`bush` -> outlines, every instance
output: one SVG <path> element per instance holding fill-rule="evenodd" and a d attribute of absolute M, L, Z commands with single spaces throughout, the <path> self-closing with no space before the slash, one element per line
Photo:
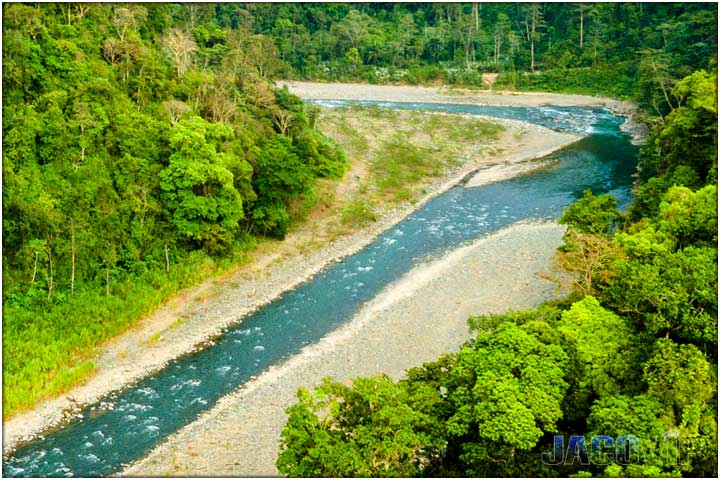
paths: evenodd
<path fill-rule="evenodd" d="M 513 89 L 531 91 L 546 91 L 592 95 L 602 94 L 618 98 L 631 98 L 635 93 L 637 88 L 636 71 L 637 67 L 632 61 L 614 65 L 580 68 L 558 68 L 545 71 L 532 73 L 524 72 L 507 72 L 499 75 L 494 85 L 495 89 Z"/>

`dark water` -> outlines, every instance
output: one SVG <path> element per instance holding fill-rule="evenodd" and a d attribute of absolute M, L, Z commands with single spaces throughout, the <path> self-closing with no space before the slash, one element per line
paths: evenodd
<path fill-rule="evenodd" d="M 636 150 L 618 130 L 622 120 L 601 109 L 543 107 L 538 109 L 419 104 L 382 104 L 391 107 L 471 113 L 527 120 L 560 130 L 591 133 L 585 140 L 552 155 L 559 160 L 544 171 L 477 188 L 456 187 L 435 198 L 360 252 L 328 267 L 311 280 L 250 316 L 218 338 L 214 345 L 174 361 L 158 373 L 108 396 L 103 401 L 85 408 L 82 419 L 76 419 L 15 450 L 3 463 L 3 475 L 8 476 L 100 476 L 112 474 L 145 455 L 166 437 L 191 422 L 221 398 L 270 366 L 284 360 L 343 324 L 367 301 L 422 260 L 483 236 L 521 220 L 555 218 L 588 187 L 597 193 L 613 192 L 624 209 L 631 200 L 630 189 L 636 164 Z"/>

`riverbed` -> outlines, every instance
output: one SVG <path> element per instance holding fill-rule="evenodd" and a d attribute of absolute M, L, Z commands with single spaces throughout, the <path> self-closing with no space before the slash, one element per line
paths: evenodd
<path fill-rule="evenodd" d="M 83 421 L 73 423 L 39 441 L 21 448 L 5 466 L 6 474 L 24 475 L 69 473 L 86 475 L 107 474 L 140 457 L 164 438 L 195 419 L 225 395 L 274 365 L 282 364 L 305 354 L 305 350 L 349 322 L 385 288 L 420 264 L 456 248 L 528 218 L 538 220 L 556 218 L 563 207 L 577 198 L 585 187 L 616 193 L 622 206 L 629 202 L 630 175 L 634 169 L 634 152 L 617 128 L 622 122 L 604 111 L 565 110 L 568 114 L 581 113 L 599 129 L 548 160 L 551 165 L 539 172 L 477 188 L 457 187 L 434 199 L 402 223 L 384 233 L 369 247 L 337 265 L 322 271 L 315 279 L 302 285 L 243 321 L 202 351 L 171 363 L 166 369 L 130 388 L 110 396 L 102 403 L 83 409 Z"/>

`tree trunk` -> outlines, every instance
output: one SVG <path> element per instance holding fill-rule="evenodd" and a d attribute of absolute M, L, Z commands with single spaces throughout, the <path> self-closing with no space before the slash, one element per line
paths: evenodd
<path fill-rule="evenodd" d="M 660 86 L 667 104 L 673 112 L 675 108 L 671 102 L 669 97 L 668 92 L 665 86 L 664 79 L 660 77 L 660 74 L 658 70 L 657 66 L 654 60 L 651 63 L 653 70 L 657 76 L 657 80 Z"/>
<path fill-rule="evenodd" d="M 48 250 L 49 270 L 48 293 L 48 300 L 50 300 L 52 295 L 53 285 L 53 270 L 52 261 L 51 248 L 48 241 Z"/>
<path fill-rule="evenodd" d="M 169 273 L 170 269 L 169 256 L 168 247 L 166 243 L 164 247 L 164 248 L 166 263 L 166 273 Z"/>
<path fill-rule="evenodd" d="M 74 295 L 75 281 L 76 248 L 75 239 L 75 226 L 74 222 L 71 222 L 71 295 Z"/>
<path fill-rule="evenodd" d="M 580 47 L 582 50 L 583 46 L 584 28 L 584 12 L 582 3 L 579 4 L 580 14 Z"/>
<path fill-rule="evenodd" d="M 35 257 L 33 273 L 31 281 L 31 284 L 34 283 L 35 279 L 36 279 L 37 267 L 38 262 L 39 252 L 35 252 Z"/>
<path fill-rule="evenodd" d="M 470 70 L 470 44 L 469 31 L 468 34 L 468 38 L 466 42 L 465 43 L 465 56 L 466 70 Z"/>
<path fill-rule="evenodd" d="M 534 72 L 535 67 L 534 58 L 534 33 L 531 39 L 530 45 L 531 49 L 531 72 Z"/>
<path fill-rule="evenodd" d="M 534 43 L 535 35 L 537 27 L 537 17 L 535 11 L 530 11 L 532 12 L 531 19 L 531 27 L 529 33 L 528 31 L 528 36 L 530 41 L 531 59 L 531 72 L 533 72 L 535 68 L 534 57 Z"/>
<path fill-rule="evenodd" d="M 109 267 L 106 267 L 106 296 L 109 296 Z"/>

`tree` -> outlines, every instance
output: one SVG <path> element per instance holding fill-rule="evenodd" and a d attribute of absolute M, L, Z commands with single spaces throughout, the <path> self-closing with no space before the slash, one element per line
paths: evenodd
<path fill-rule="evenodd" d="M 174 99 L 163 102 L 162 106 L 169 116 L 170 122 L 172 125 L 176 125 L 185 114 L 189 113 L 191 109 L 188 105 L 183 102 Z"/>
<path fill-rule="evenodd" d="M 371 21 L 370 17 L 367 14 L 361 13 L 354 9 L 351 9 L 346 16 L 338 25 L 338 32 L 343 40 L 347 42 L 350 48 L 355 48 L 360 50 L 364 44 Z"/>
<path fill-rule="evenodd" d="M 291 197 L 305 193 L 312 188 L 312 178 L 310 170 L 307 165 L 302 162 L 295 152 L 288 138 L 277 134 L 265 144 L 255 160 L 255 171 L 253 177 L 253 188 L 257 194 L 257 199 L 253 207 L 252 222 L 260 233 L 283 238 L 290 223 L 290 217 L 288 211 L 288 202 Z"/>
<path fill-rule="evenodd" d="M 578 3 L 577 5 L 579 16 L 579 48 L 583 50 L 584 44 L 584 29 L 585 9 L 585 5 L 582 3 Z"/>
<path fill-rule="evenodd" d="M 679 105 L 649 137 L 641 152 L 639 161 L 642 178 L 647 179 L 652 176 L 671 174 L 676 167 L 684 165 L 693 168 L 700 178 L 709 183 L 716 183 L 717 167 L 717 73 L 709 74 L 704 71 L 699 71 L 679 81 L 672 94 L 676 98 Z"/>
<path fill-rule="evenodd" d="M 461 350 L 447 378 L 448 398 L 453 407 L 447 422 L 447 430 L 468 475 L 477 476 L 496 471 L 488 468 L 494 462 L 511 463 L 515 454 L 533 448 L 545 432 L 554 430 L 556 423 L 562 416 L 561 403 L 568 385 L 564 380 L 568 358 L 559 345 L 551 343 L 533 332 L 547 328 L 542 322 L 531 322 L 520 327 L 506 321 L 490 333 L 480 333 L 472 345 Z"/>
<path fill-rule="evenodd" d="M 692 246 L 666 255 L 658 255 L 650 263 L 638 259 L 618 260 L 614 277 L 602 294 L 606 302 L 617 311 L 632 317 L 650 334 L 658 337 L 662 336 L 695 343 L 701 347 L 712 348 L 717 342 L 717 278 L 716 274 L 717 250 L 713 248 L 700 248 Z"/>
<path fill-rule="evenodd" d="M 625 443 L 625 448 L 629 449 L 629 455 L 626 460 L 616 459 L 617 463 L 623 464 L 634 463 L 627 467 L 626 475 L 660 474 L 664 469 L 676 475 L 679 473 L 675 466 L 678 457 L 676 448 L 671 443 L 663 441 L 665 437 L 665 427 L 661 419 L 662 407 L 658 401 L 647 395 L 630 396 L 622 395 L 601 397 L 593 404 L 588 420 L 588 436 L 606 435 L 618 440 L 625 435 L 631 436 L 640 439 L 640 445 L 629 443 Z M 649 471 L 643 472 L 645 466 L 661 466 L 657 472 Z"/>
<path fill-rule="evenodd" d="M 695 405 L 703 406 L 712 399 L 716 392 L 716 383 L 713 377 L 712 368 L 701 351 L 693 345 L 679 345 L 667 339 L 659 339 L 654 346 L 654 355 L 645 363 L 643 379 L 649 385 L 648 392 L 665 406 L 670 408 L 670 413 L 677 419 L 681 419 L 685 410 L 690 406 Z"/>
<path fill-rule="evenodd" d="M 289 420 L 282 433 L 282 450 L 277 461 L 279 472 L 291 476 L 333 476 L 337 477 L 420 476 L 426 467 L 441 456 L 444 441 L 441 435 L 442 425 L 435 416 L 434 407 L 443 401 L 438 391 L 427 386 L 410 390 L 392 382 L 386 375 L 372 378 L 357 378 L 349 386 L 327 378 L 313 394 L 302 388 L 298 393 L 298 403 L 288 408 Z"/>
<path fill-rule="evenodd" d="M 121 43 L 126 42 L 125 37 L 130 29 L 134 29 L 144 22 L 147 17 L 147 9 L 139 5 L 131 5 L 127 7 L 116 7 L 114 10 L 111 22 L 115 28 Z"/>
<path fill-rule="evenodd" d="M 528 30 L 528 35 L 530 43 L 531 61 L 530 71 L 535 71 L 535 42 L 539 35 L 539 29 L 544 27 L 543 13 L 541 5 L 537 3 L 533 3 L 528 6 L 526 12 L 526 26 Z"/>
<path fill-rule="evenodd" d="M 350 65 L 352 65 L 353 70 L 357 72 L 358 66 L 362 64 L 362 58 L 357 48 L 353 47 L 347 51 L 344 57 L 345 62 Z"/>
<path fill-rule="evenodd" d="M 608 235 L 612 232 L 613 227 L 620 217 L 620 213 L 617 208 L 617 203 L 615 198 L 609 194 L 594 196 L 590 190 L 585 190 L 581 199 L 565 209 L 559 220 L 559 223 L 568 225 L 568 229 L 583 233 Z"/>
<path fill-rule="evenodd" d="M 224 166 L 229 160 L 227 154 L 218 151 L 218 142 L 232 137 L 232 130 L 223 124 L 210 124 L 198 117 L 180 120 L 172 129 L 170 136 L 170 147 L 175 152 L 170 155 L 170 163 L 160 174 L 163 203 L 170 219 L 180 234 L 203 243 L 206 247 L 218 245 L 218 248 L 226 247 L 232 240 L 239 221 L 244 217 L 242 199 L 233 184 L 233 174 Z"/>
<path fill-rule="evenodd" d="M 458 36 L 463 46 L 465 61 L 465 66 L 466 70 L 470 70 L 470 57 L 471 49 L 474 44 L 474 41 L 479 29 L 477 23 L 473 17 L 469 15 L 465 15 L 462 11 L 460 11 L 457 18 L 455 28 Z"/>
<path fill-rule="evenodd" d="M 563 312 L 557 328 L 567 340 L 573 356 L 577 360 L 580 371 L 577 372 L 578 384 L 574 387 L 585 397 L 610 396 L 633 390 L 633 385 L 637 388 L 637 374 L 633 372 L 634 356 L 632 351 L 634 342 L 632 327 L 626 320 L 603 308 L 595 297 L 589 296 L 572 305 L 570 309 Z"/>
<path fill-rule="evenodd" d="M 511 31 L 509 16 L 503 13 L 499 13 L 497 19 L 494 34 L 494 63 L 496 64 L 500 61 L 502 53 L 502 48 Z"/>
<path fill-rule="evenodd" d="M 170 52 L 176 66 L 177 77 L 182 77 L 188 71 L 192 64 L 193 60 L 193 54 L 198 51 L 197 45 L 188 33 L 176 28 L 172 28 L 163 38 L 163 44 Z"/>

